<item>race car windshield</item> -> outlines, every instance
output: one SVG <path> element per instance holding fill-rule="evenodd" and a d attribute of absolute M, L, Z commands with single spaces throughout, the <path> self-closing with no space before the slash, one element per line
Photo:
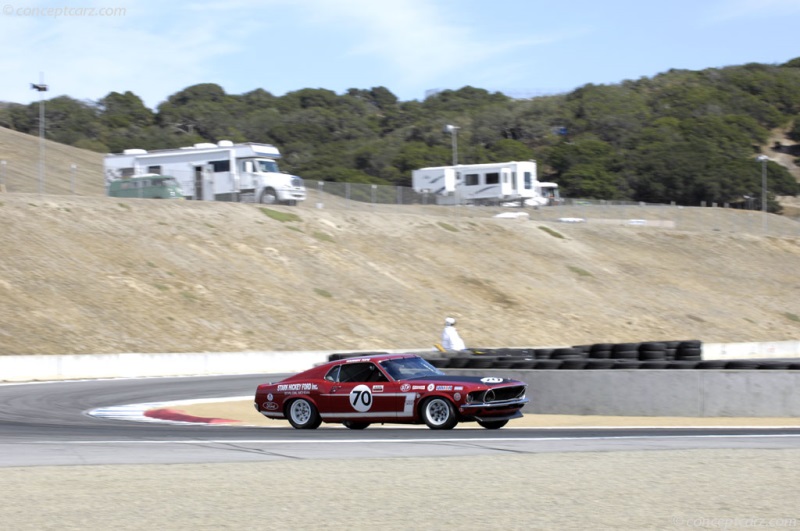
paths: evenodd
<path fill-rule="evenodd" d="M 433 366 L 424 359 L 417 357 L 405 358 L 386 360 L 380 363 L 384 369 L 393 379 L 398 380 L 443 375 L 444 373 Z"/>

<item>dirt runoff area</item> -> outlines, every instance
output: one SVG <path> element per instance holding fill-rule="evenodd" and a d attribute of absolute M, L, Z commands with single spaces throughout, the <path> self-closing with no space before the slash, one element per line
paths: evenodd
<path fill-rule="evenodd" d="M 0 488 L 5 492 L 0 517 L 7 530 L 79 530 L 89 529 L 140 530 L 256 529 L 263 530 L 309 529 L 466 530 L 530 530 L 744 528 L 800 528 L 796 487 L 800 479 L 800 449 L 760 450 L 743 449 L 585 453 L 549 453 L 493 456 L 340 460 L 283 460 L 228 464 L 103 466 L 15 468 L 0 470 Z"/>

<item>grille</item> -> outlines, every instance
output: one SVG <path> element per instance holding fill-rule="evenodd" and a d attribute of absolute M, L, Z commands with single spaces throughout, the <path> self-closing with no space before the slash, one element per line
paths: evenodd
<path fill-rule="evenodd" d="M 526 386 L 522 385 L 511 386 L 495 388 L 480 392 L 470 393 L 468 401 L 471 403 L 475 403 L 479 402 L 486 403 L 499 402 L 521 398 L 525 395 Z"/>
<path fill-rule="evenodd" d="M 493 392 L 495 397 L 490 400 L 492 401 L 504 401 L 519 398 L 525 395 L 526 386 L 509 386 L 507 387 L 495 388 L 487 392 L 488 395 Z"/>

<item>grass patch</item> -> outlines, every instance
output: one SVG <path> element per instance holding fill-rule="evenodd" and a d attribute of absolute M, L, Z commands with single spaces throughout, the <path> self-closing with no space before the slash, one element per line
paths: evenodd
<path fill-rule="evenodd" d="M 183 298 L 189 301 L 196 302 L 199 300 L 197 296 L 193 293 L 186 291 L 184 291 L 180 293 L 183 297 Z"/>
<path fill-rule="evenodd" d="M 157 268 L 158 266 L 152 262 L 151 261 L 147 261 L 146 263 L 149 267 L 153 268 Z"/>
<path fill-rule="evenodd" d="M 274 220 L 282 222 L 298 222 L 302 220 L 297 214 L 291 213 L 281 212 L 270 209 L 264 207 L 260 207 L 259 210 L 268 217 Z"/>
<path fill-rule="evenodd" d="M 131 208 L 128 204 L 122 203 L 118 203 L 117 205 L 122 208 L 124 209 L 131 210 Z"/>
<path fill-rule="evenodd" d="M 453 232 L 458 232 L 459 230 L 455 227 L 447 223 L 443 222 L 439 221 L 441 222 L 438 222 L 438 225 L 446 230 Z"/>
<path fill-rule="evenodd" d="M 705 323 L 706 321 L 702 318 L 691 314 L 687 314 L 687 318 L 701 323 Z"/>
<path fill-rule="evenodd" d="M 581 277 L 593 277 L 593 275 L 589 272 L 581 268 L 573 266 L 567 266 L 569 270 Z"/>
<path fill-rule="evenodd" d="M 298 227 L 290 225 L 285 228 L 287 228 L 291 230 L 293 230 L 300 233 L 303 233 L 303 230 Z"/>
<path fill-rule="evenodd" d="M 538 228 L 554 237 L 562 239 L 566 239 L 563 235 L 556 231 L 548 227 L 544 226 L 539 226 Z"/>
<path fill-rule="evenodd" d="M 318 295 L 327 298 L 331 298 L 333 297 L 331 293 L 326 290 L 318 288 L 314 288 L 314 292 Z"/>
<path fill-rule="evenodd" d="M 169 291 L 169 287 L 165 285 L 161 284 L 154 284 L 155 288 L 163 292 Z"/>
<path fill-rule="evenodd" d="M 800 322 L 800 316 L 797 315 L 793 313 L 788 312 L 784 312 L 782 315 L 787 319 L 794 322 Z"/>
<path fill-rule="evenodd" d="M 317 231 L 312 234 L 312 236 L 316 239 L 322 241 L 330 242 L 332 243 L 335 241 L 332 236 L 326 233 Z"/>

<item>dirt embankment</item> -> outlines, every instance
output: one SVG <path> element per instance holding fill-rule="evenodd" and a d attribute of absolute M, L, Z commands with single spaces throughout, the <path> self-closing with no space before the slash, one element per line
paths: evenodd
<path fill-rule="evenodd" d="M 695 338 L 710 342 L 793 340 L 800 332 L 799 240 L 728 232 L 691 232 L 651 227 L 553 223 L 530 220 L 494 219 L 481 209 L 455 217 L 432 216 L 421 207 L 358 210 L 275 207 L 291 218 L 277 221 L 255 205 L 25 194 L 0 194 L 0 354 L 33 354 L 274 350 L 427 348 L 437 341 L 444 316 L 459 317 L 461 334 L 470 346 L 532 346 Z M 716 209 L 686 209 L 680 216 L 737 216 L 742 212 Z"/>

